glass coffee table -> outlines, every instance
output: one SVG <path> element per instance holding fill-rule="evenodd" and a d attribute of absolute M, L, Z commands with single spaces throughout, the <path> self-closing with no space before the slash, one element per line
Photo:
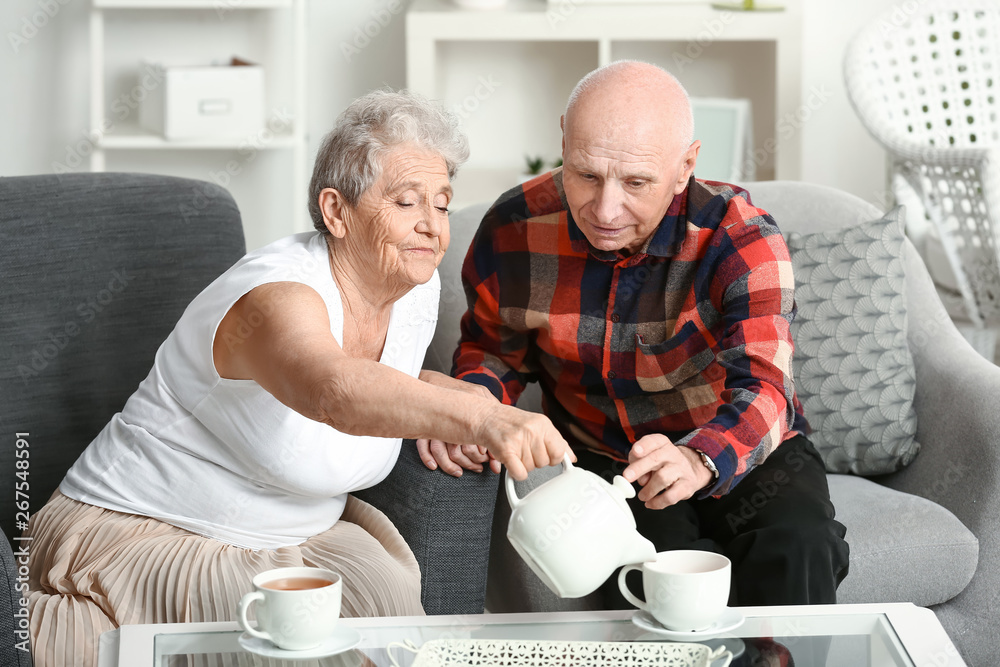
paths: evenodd
<path fill-rule="evenodd" d="M 392 664 L 386 647 L 392 643 L 409 641 L 418 646 L 433 639 L 496 639 L 630 642 L 634 641 L 668 641 L 631 623 L 632 611 L 546 613 L 346 619 L 342 622 L 360 631 L 361 641 L 356 648 L 332 657 L 300 663 L 278 660 L 245 652 L 237 641 L 242 632 L 234 622 L 124 626 L 101 636 L 99 667 L 180 667 L 190 665 L 250 665 L 262 667 L 297 664 L 336 667 Z M 909 604 L 870 604 L 858 605 L 751 607 L 739 608 L 746 620 L 737 628 L 714 638 L 697 640 L 713 648 L 723 644 L 736 656 L 730 666 L 783 664 L 799 667 L 888 667 L 961 666 L 965 664 L 932 611 Z M 395 648 L 391 651 L 400 665 L 410 665 L 415 655 Z"/>

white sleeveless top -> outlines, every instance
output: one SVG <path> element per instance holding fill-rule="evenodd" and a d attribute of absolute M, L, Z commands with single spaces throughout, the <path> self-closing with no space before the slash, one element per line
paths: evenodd
<path fill-rule="evenodd" d="M 68 497 L 107 509 L 152 517 L 193 532 L 242 547 L 262 550 L 297 544 L 332 527 L 342 513 L 348 492 L 370 487 L 386 477 L 396 462 L 402 440 L 348 435 L 292 411 L 254 381 L 221 379 L 214 366 L 213 343 L 220 322 L 237 300 L 257 286 L 274 282 L 298 282 L 312 287 L 326 302 L 333 336 L 342 345 L 343 313 L 339 291 L 332 277 L 326 242 L 321 234 L 314 232 L 290 236 L 245 256 L 194 299 L 157 352 L 153 368 L 120 413 L 116 414 L 71 468 L 59 488 Z M 440 286 L 437 271 L 427 284 L 416 286 L 393 305 L 381 363 L 416 377 L 436 326 Z M 250 335 L 255 322 L 248 321 L 238 331 Z"/>

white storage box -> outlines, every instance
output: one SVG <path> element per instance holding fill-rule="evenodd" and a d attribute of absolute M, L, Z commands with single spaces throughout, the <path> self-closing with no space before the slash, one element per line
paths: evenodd
<path fill-rule="evenodd" d="M 148 93 L 139 110 L 139 122 L 143 128 L 171 140 L 217 138 L 241 139 L 258 132 L 264 127 L 264 73 L 262 67 L 233 57 L 230 65 L 187 67 L 166 67 L 160 64 L 143 62 L 142 69 L 153 74 L 157 83 Z"/>

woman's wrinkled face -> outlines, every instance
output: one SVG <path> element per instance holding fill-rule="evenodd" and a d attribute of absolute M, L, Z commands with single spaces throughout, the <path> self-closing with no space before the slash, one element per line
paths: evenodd
<path fill-rule="evenodd" d="M 361 197 L 351 217 L 358 223 L 351 226 L 349 237 L 368 258 L 385 278 L 409 285 L 426 284 L 442 259 L 449 243 L 448 207 L 452 193 L 445 160 L 437 153 L 409 145 L 394 148 L 383 156 L 381 177 Z"/>

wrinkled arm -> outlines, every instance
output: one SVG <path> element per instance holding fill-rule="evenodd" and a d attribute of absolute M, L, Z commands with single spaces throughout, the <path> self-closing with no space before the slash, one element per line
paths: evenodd
<path fill-rule="evenodd" d="M 375 361 L 353 358 L 345 354 L 331 333 L 325 303 L 311 287 L 296 283 L 275 283 L 256 288 L 239 300 L 222 320 L 214 345 L 216 367 L 224 378 L 253 380 L 284 404 L 303 415 L 348 434 L 408 438 L 426 437 L 446 441 L 482 445 L 509 470 L 514 479 L 522 479 L 534 468 L 559 462 L 569 446 L 547 418 L 511 407 L 472 392 L 459 391 L 427 383 Z M 235 343 L 232 334 L 239 331 L 241 322 L 260 323 Z"/>
<path fill-rule="evenodd" d="M 468 393 L 461 393 L 419 380 L 375 361 L 352 358 L 346 355 L 332 334 L 325 304 L 313 289 L 303 284 L 286 282 L 267 284 L 256 288 L 240 299 L 225 316 L 217 332 L 213 350 L 217 369 L 222 377 L 255 381 L 285 405 L 307 417 L 328 424 L 342 432 L 354 435 L 413 438 L 426 435 L 459 441 L 476 441 L 474 430 L 496 402 Z M 248 334 L 238 331 L 241 322 L 261 322 Z"/>

